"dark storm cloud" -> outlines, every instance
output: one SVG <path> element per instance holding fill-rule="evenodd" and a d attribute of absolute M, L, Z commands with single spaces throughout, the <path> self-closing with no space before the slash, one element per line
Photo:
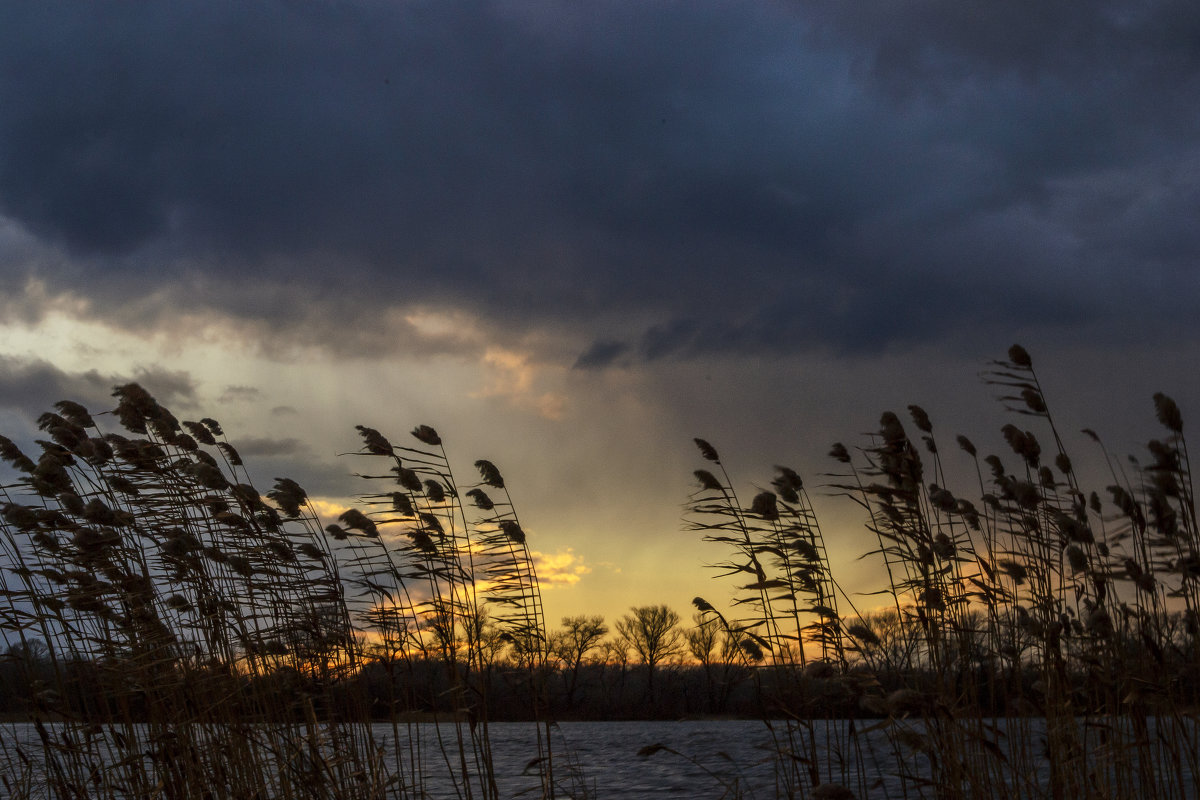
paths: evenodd
<path fill-rule="evenodd" d="M 6 4 L 0 12 L 0 211 L 67 256 L 39 262 L 25 248 L 1 254 L 8 268 L 105 300 L 93 309 L 118 320 L 148 313 L 133 296 L 178 298 L 280 329 L 314 317 L 355 323 L 305 328 L 344 348 L 392 346 L 393 332 L 370 319 L 385 303 L 462 305 L 499 321 L 568 326 L 595 342 L 576 361 L 579 368 L 712 352 L 786 352 L 822 345 L 845 352 L 919 341 L 997 319 L 1012 325 L 1143 317 L 1166 285 L 1187 284 L 1200 251 L 1193 222 L 1200 185 L 1200 10 L 1184 2 L 1077 4 L 1062 2 L 777 3 L 477 2 L 339 3 Z M 1189 320 L 1182 302 L 1155 319 Z"/>
<path fill-rule="evenodd" d="M 53 403 L 63 399 L 75 400 L 96 411 L 116 406 L 110 395 L 115 384 L 112 379 L 94 371 L 77 374 L 68 373 L 44 361 L 0 356 L 0 406 L 20 410 L 30 421 L 51 408 Z"/>
<path fill-rule="evenodd" d="M 601 340 L 595 342 L 579 356 L 574 365 L 575 369 L 592 369 L 610 366 L 627 357 L 631 348 L 628 344 L 622 342 L 610 340 Z"/>
<path fill-rule="evenodd" d="M 106 375 L 94 370 L 79 373 L 67 372 L 43 360 L 0 355 L 0 406 L 19 410 L 31 421 L 62 399 L 81 403 L 95 413 L 110 410 L 117 405 L 112 395 L 115 387 L 132 382 L 138 382 L 165 405 L 192 406 L 196 387 L 187 373 L 154 367 L 136 370 L 132 376 Z"/>
<path fill-rule="evenodd" d="M 326 453 L 317 453 L 305 441 L 292 437 L 264 437 L 244 436 L 227 429 L 226 434 L 252 476 L 254 483 L 260 486 L 270 486 L 282 476 L 295 480 L 312 496 L 350 496 L 360 487 L 358 480 L 347 463 Z"/>

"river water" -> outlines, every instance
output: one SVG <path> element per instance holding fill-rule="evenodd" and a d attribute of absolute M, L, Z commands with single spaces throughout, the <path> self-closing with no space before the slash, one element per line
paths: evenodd
<path fill-rule="evenodd" d="M 655 800 L 668 797 L 769 799 L 790 796 L 787 781 L 807 781 L 807 759 L 782 759 L 804 773 L 780 779 L 778 751 L 787 726 L 778 723 L 721 720 L 662 722 L 563 722 L 552 727 L 555 777 L 562 797 Z M 845 721 L 815 722 L 811 734 L 819 749 L 817 764 L 820 780 L 848 785 L 859 798 L 904 798 L 937 797 L 937 788 L 922 781 L 929 773 L 930 756 L 922 753 L 919 746 L 898 746 L 886 731 L 853 731 Z M 537 758 L 538 727 L 531 723 L 492 723 L 490 732 L 497 783 L 504 798 L 537 798 L 542 795 L 536 767 L 525 768 Z M 1014 782 L 1006 791 L 991 792 L 986 785 L 973 787 L 985 796 L 1037 797 L 1046 795 L 1049 766 L 1044 757 L 1044 724 L 1022 720 L 996 737 L 1007 744 L 992 763 L 1003 764 L 1014 750 L 1020 753 L 1020 768 L 1006 767 L 1000 780 Z M 428 723 L 401 727 L 401 752 L 410 738 L 420 738 L 420 795 L 432 798 L 456 798 L 452 775 L 457 759 L 447 759 L 438 745 L 438 728 Z M 12 764 L 4 764 L 18 742 L 26 753 L 37 753 L 36 737 L 31 724 L 0 724 L 0 774 L 14 775 Z M 1161 792 L 1143 792 L 1141 797 L 1200 798 L 1195 780 L 1185 764 L 1185 777 Z M 396 751 L 392 725 L 376 724 L 371 733 L 393 761 Z M 1106 764 L 1104 749 L 1095 736 L 1096 748 L 1087 754 L 1092 762 Z M 1196 743 L 1197 727 L 1191 723 L 1184 735 Z M 1149 767 L 1157 770 L 1169 765 L 1169 759 L 1160 759 Z M 441 735 L 453 737 L 453 726 L 442 725 Z M 651 755 L 638 755 L 646 747 L 655 750 Z M 1126 774 L 1120 785 L 1128 786 L 1131 778 Z"/>

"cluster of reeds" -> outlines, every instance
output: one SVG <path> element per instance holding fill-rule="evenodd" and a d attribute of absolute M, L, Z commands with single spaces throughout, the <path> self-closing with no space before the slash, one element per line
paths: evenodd
<path fill-rule="evenodd" d="M 968 460 L 966 487 L 950 488 L 951 474 L 927 413 L 910 405 L 914 439 L 896 414 L 885 413 L 870 443 L 854 451 L 837 443 L 830 453 L 841 467 L 831 482 L 835 493 L 851 498 L 864 509 L 888 578 L 886 608 L 862 614 L 833 580 L 817 526 L 798 478 L 787 468 L 747 506 L 739 502 L 724 472 L 697 471 L 700 488 L 689 504 L 694 528 L 735 552 L 724 568 L 740 580 L 736 619 L 719 618 L 759 666 L 765 715 L 788 734 L 779 739 L 781 793 L 798 797 L 882 797 L 888 788 L 865 777 L 883 774 L 895 779 L 892 794 L 954 798 L 1195 797 L 1200 786 L 1200 739 L 1195 682 L 1200 675 L 1200 538 L 1181 414 L 1172 400 L 1158 393 L 1153 402 L 1165 436 L 1149 443 L 1150 461 L 1122 470 L 1094 440 L 1108 472 L 1107 500 L 1081 486 L 1027 353 L 1017 345 L 984 376 L 1003 391 L 1002 404 L 1037 430 L 1006 423 L 1001 431 L 1017 464 L 1011 469 L 995 454 L 980 459 L 971 441 L 959 435 L 956 441 Z M 863 719 L 819 736 L 802 682 L 815 674 L 832 678 L 822 689 L 856 697 Z M 866 753 L 866 733 L 886 730 L 890 753 Z M 698 439 L 702 456 L 720 468 L 716 450 Z M 713 606 L 697 597 L 696 606 L 716 618 Z M 853 613 L 840 613 L 837 596 Z"/>
<path fill-rule="evenodd" d="M 830 785 L 826 772 L 833 771 L 845 780 L 857 766 L 844 758 L 835 765 L 823 758 L 836 750 L 837 728 L 822 723 L 809 701 L 815 699 L 807 690 L 810 677 L 823 677 L 829 664 L 846 662 L 839 626 L 838 596 L 819 524 L 800 476 L 790 467 L 777 467 L 771 490 L 758 491 L 747 506 L 742 504 L 715 448 L 705 440 L 695 439 L 701 454 L 713 467 L 694 472 L 701 488 L 689 499 L 690 529 L 702 532 L 705 540 L 730 547 L 733 558 L 716 565 L 722 576 L 737 578 L 740 584 L 732 602 L 739 615 L 730 621 L 701 596 L 692 601 L 698 610 L 720 625 L 729 644 L 738 648 L 742 662 L 770 667 L 753 673 L 777 751 L 788 756 L 778 761 L 780 796 L 793 796 L 805 786 L 815 788 Z"/>
<path fill-rule="evenodd" d="M 104 431 L 85 407 L 63 400 L 38 420 L 47 437 L 32 457 L 1 436 L 0 455 L 13 469 L 14 480 L 0 488 L 0 545 L 4 578 L 0 625 L 9 648 L 5 669 L 30 689 L 20 721 L 0 731 L 0 778 L 8 795 L 66 798 L 371 798 L 422 796 L 429 751 L 449 768 L 455 792 L 464 797 L 497 798 L 480 672 L 484 650 L 480 630 L 488 602 L 501 609 L 489 623 L 521 648 L 534 715 L 542 703 L 537 685 L 548 648 L 539 590 L 530 552 L 499 471 L 488 461 L 477 462 L 482 481 L 460 493 L 439 436 L 425 425 L 412 431 L 419 447 L 395 447 L 377 431 L 360 427 L 363 463 L 380 464 L 371 484 L 388 484 L 323 528 L 298 483 L 283 477 L 264 496 L 254 487 L 236 450 L 213 419 L 181 422 L 137 384 L 117 388 L 114 416 L 123 432 Z M 403 677 L 418 657 L 439 664 L 444 676 L 438 698 L 417 698 L 424 686 Z M 387 708 L 369 708 L 358 677 L 371 671 L 387 673 Z M 555 795 L 548 736 L 538 736 L 542 796 Z M 417 709 L 441 711 L 433 733 L 404 721 Z M 390 742 L 373 734 L 367 721 L 383 716 L 394 721 Z"/>

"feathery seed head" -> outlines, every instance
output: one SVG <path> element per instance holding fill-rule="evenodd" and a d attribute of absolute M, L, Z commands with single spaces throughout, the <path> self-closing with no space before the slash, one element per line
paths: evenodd
<path fill-rule="evenodd" d="M 363 447 L 366 452 L 373 455 L 393 455 L 394 451 L 393 447 L 387 439 L 377 430 L 361 425 L 354 426 L 363 440 Z"/>
<path fill-rule="evenodd" d="M 261 509 L 264 505 L 261 497 L 257 490 L 252 486 L 248 484 L 235 484 L 230 490 L 234 497 L 246 508 L 253 510 Z"/>
<path fill-rule="evenodd" d="M 907 441 L 907 436 L 901 423 L 897 415 L 890 411 L 882 413 L 880 423 L 880 434 L 886 443 L 890 445 L 896 445 L 901 444 Z"/>
<path fill-rule="evenodd" d="M 1042 486 L 1047 489 L 1054 489 L 1056 482 L 1052 472 L 1049 467 L 1045 466 L 1040 467 L 1038 472 L 1039 480 Z"/>
<path fill-rule="evenodd" d="M 1032 369 L 1032 361 L 1030 356 L 1026 350 L 1020 344 L 1013 344 L 1008 351 L 1008 360 L 1015 366 L 1024 369 Z"/>
<path fill-rule="evenodd" d="M 1053 515 L 1055 523 L 1067 541 L 1082 544 L 1090 544 L 1094 542 L 1094 535 L 1090 527 L 1087 523 L 1067 514 L 1055 511 Z"/>
<path fill-rule="evenodd" d="M 91 416 L 85 407 L 76 402 L 67 400 L 62 400 L 55 403 L 54 406 L 65 418 L 75 425 L 83 428 L 94 427 L 94 422 Z"/>
<path fill-rule="evenodd" d="M 784 466 L 776 466 L 779 475 L 773 480 L 772 484 L 779 496 L 786 502 L 795 504 L 799 502 L 799 492 L 803 487 L 803 481 L 796 471 Z"/>
<path fill-rule="evenodd" d="M 1178 471 L 1180 464 L 1180 454 L 1178 448 L 1160 440 L 1151 440 L 1146 446 L 1154 458 L 1154 462 L 1148 469 L 1152 471 L 1170 473 Z"/>
<path fill-rule="evenodd" d="M 301 507 L 307 505 L 308 500 L 306 491 L 292 479 L 277 477 L 274 489 L 268 493 L 268 497 L 274 501 L 286 515 L 293 518 L 301 515 Z"/>
<path fill-rule="evenodd" d="M 229 462 L 233 466 L 242 466 L 243 462 L 234 447 L 226 442 L 218 442 L 217 447 L 222 451 Z"/>
<path fill-rule="evenodd" d="M 411 434 L 420 441 L 429 446 L 441 446 L 442 440 L 435 430 L 431 427 L 427 425 L 419 425 L 411 431 Z"/>
<path fill-rule="evenodd" d="M 501 489 L 505 489 L 505 482 L 498 468 L 490 461 L 481 459 L 476 461 L 474 465 L 479 470 L 482 482 L 486 485 Z"/>
<path fill-rule="evenodd" d="M 1100 636 L 1110 636 L 1113 632 L 1113 625 L 1112 620 L 1106 609 L 1102 606 L 1094 606 L 1087 613 L 1085 619 L 1085 624 L 1088 630 Z"/>
<path fill-rule="evenodd" d="M 114 454 L 112 448 L 103 437 L 93 437 L 84 442 L 80 442 L 77 452 L 87 460 L 92 466 L 102 466 L 112 459 Z"/>
<path fill-rule="evenodd" d="M 511 541 L 518 544 L 524 544 L 526 540 L 526 535 L 518 523 L 512 520 L 502 520 L 499 524 L 506 537 Z"/>
<path fill-rule="evenodd" d="M 219 490 L 227 488 L 229 484 L 220 469 L 214 464 L 200 460 L 195 462 L 189 471 L 199 484 L 205 488 Z"/>
<path fill-rule="evenodd" d="M 167 598 L 166 603 L 171 608 L 182 611 L 188 611 L 192 608 L 191 603 L 182 595 L 177 593 L 171 595 Z"/>
<path fill-rule="evenodd" d="M 109 475 L 107 482 L 110 487 L 116 491 L 131 496 L 135 496 L 140 495 L 140 489 L 134 483 L 124 476 L 117 474 Z"/>
<path fill-rule="evenodd" d="M 1077 545 L 1069 545 L 1066 551 L 1067 557 L 1073 573 L 1080 573 L 1085 571 L 1087 567 L 1087 559 L 1083 550 Z"/>
<path fill-rule="evenodd" d="M 957 506 L 956 500 L 951 492 L 932 483 L 929 488 L 929 499 L 931 504 L 936 508 L 945 512 L 951 512 L 956 510 Z"/>
<path fill-rule="evenodd" d="M 297 548 L 302 554 L 315 561 L 324 561 L 326 556 L 322 550 L 311 542 L 302 542 Z"/>
<path fill-rule="evenodd" d="M 967 522 L 970 527 L 974 530 L 980 530 L 980 516 L 977 509 L 970 501 L 961 498 L 956 501 L 956 510 Z"/>
<path fill-rule="evenodd" d="M 954 557 L 956 550 L 955 544 L 951 538 L 944 532 L 939 532 L 934 538 L 933 549 L 940 559 L 947 560 Z"/>
<path fill-rule="evenodd" d="M 401 492 L 394 492 L 390 494 L 392 502 L 393 510 L 405 516 L 410 517 L 415 516 L 415 511 L 411 502 L 408 496 Z"/>
<path fill-rule="evenodd" d="M 209 559 L 214 562 L 223 564 L 229 562 L 229 556 L 218 548 L 211 546 L 206 546 L 201 548 L 201 552 Z"/>
<path fill-rule="evenodd" d="M 1023 584 L 1028 576 L 1028 571 L 1024 565 L 1016 561 L 1009 559 L 1001 559 L 998 563 L 1000 567 L 1006 574 L 1010 576 L 1017 585 Z"/>
<path fill-rule="evenodd" d="M 739 646 L 751 661 L 756 663 L 764 660 L 765 655 L 763 650 L 759 644 L 751 639 L 747 638 L 741 638 L 738 643 Z"/>
<path fill-rule="evenodd" d="M 870 645 L 876 645 L 881 641 L 875 632 L 863 622 L 857 622 L 851 624 L 846 628 L 846 632 L 855 639 Z"/>
<path fill-rule="evenodd" d="M 374 538 L 379 535 L 376 524 L 368 517 L 360 511 L 356 509 L 349 509 L 339 516 L 339 521 L 343 523 L 347 528 L 361 530 L 366 536 Z"/>
<path fill-rule="evenodd" d="M 1026 387 L 1021 390 L 1021 396 L 1029 410 L 1038 415 L 1045 415 L 1048 410 L 1043 397 L 1037 390 L 1031 387 Z"/>
<path fill-rule="evenodd" d="M 487 494 L 477 487 L 468 491 L 466 495 L 471 498 L 477 507 L 485 511 L 490 511 L 494 509 L 494 503 Z"/>
<path fill-rule="evenodd" d="M 779 518 L 776 496 L 770 492 L 762 492 L 755 496 L 751 504 L 750 513 L 757 515 L 766 520 L 775 520 Z"/>
<path fill-rule="evenodd" d="M 1159 392 L 1154 394 L 1153 398 L 1157 418 L 1162 425 L 1177 434 L 1182 433 L 1183 427 L 1182 415 L 1174 400 L 1163 393 Z"/>
<path fill-rule="evenodd" d="M 1192 552 L 1176 560 L 1174 567 L 1181 575 L 1184 581 L 1200 579 L 1200 553 Z"/>
<path fill-rule="evenodd" d="M 8 438 L 0 435 L 0 456 L 14 467 L 19 470 L 27 473 L 32 471 L 35 467 L 34 463 Z"/>
<path fill-rule="evenodd" d="M 1011 423 L 1003 426 L 1001 430 L 1006 441 L 1014 452 L 1021 457 L 1032 467 L 1037 467 L 1040 454 L 1040 447 L 1031 432 L 1022 431 Z"/>
<path fill-rule="evenodd" d="M 411 469 L 401 466 L 392 467 L 392 471 L 397 473 L 397 481 L 399 485 L 411 492 L 421 492 L 423 488 L 419 476 Z"/>
<path fill-rule="evenodd" d="M 142 387 L 134 382 L 113 388 L 112 395 L 118 398 L 118 406 L 114 411 L 123 426 L 129 431 L 141 434 L 147 433 L 146 421 L 153 411 L 157 404 L 153 397 Z"/>
<path fill-rule="evenodd" d="M 251 578 L 255 574 L 255 570 L 249 559 L 243 556 L 231 555 L 227 559 L 228 565 L 238 574 L 246 578 Z"/>
<path fill-rule="evenodd" d="M 266 547 L 275 555 L 285 562 L 291 562 L 297 560 L 293 549 L 287 542 L 276 539 L 272 539 L 266 543 Z"/>
<path fill-rule="evenodd" d="M 921 431 L 925 433 L 932 433 L 932 424 L 928 415 L 924 409 L 917 405 L 909 405 L 908 409 L 916 427 Z"/>
<path fill-rule="evenodd" d="M 429 534 L 422 530 L 418 529 L 407 531 L 415 548 L 426 554 L 432 554 L 436 553 L 436 546 Z"/>
<path fill-rule="evenodd" d="M 427 513 L 420 513 L 419 518 L 426 531 L 431 531 L 437 534 L 440 539 L 444 539 L 445 535 L 444 529 L 440 520 L 435 515 Z"/>
<path fill-rule="evenodd" d="M 1014 481 L 1007 482 L 1008 495 L 1011 499 L 1015 500 L 1020 507 L 1027 510 L 1033 510 L 1045 499 L 1033 483 L 1026 481 Z"/>
<path fill-rule="evenodd" d="M 424 483 L 425 493 L 432 503 L 443 503 L 446 499 L 446 493 L 443 486 L 440 482 L 433 480 L 426 480 Z"/>
<path fill-rule="evenodd" d="M 694 442 L 700 451 L 703 458 L 710 461 L 719 463 L 720 459 L 718 454 L 714 447 L 705 440 L 700 438 L 694 438 Z"/>
<path fill-rule="evenodd" d="M 191 421 L 185 421 L 181 423 L 197 441 L 208 446 L 215 446 L 216 440 L 209 428 L 200 423 Z"/>
<path fill-rule="evenodd" d="M 801 538 L 797 538 L 791 543 L 791 547 L 797 551 L 805 560 L 812 562 L 820 562 L 820 553 L 813 544 Z"/>
<path fill-rule="evenodd" d="M 82 516 L 85 507 L 81 498 L 73 492 L 65 491 L 58 495 L 59 505 L 66 511 L 77 516 Z"/>

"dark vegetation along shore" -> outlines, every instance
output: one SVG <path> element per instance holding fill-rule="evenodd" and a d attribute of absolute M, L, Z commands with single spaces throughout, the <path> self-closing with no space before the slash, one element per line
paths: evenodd
<path fill-rule="evenodd" d="M 1081 485 L 1027 353 L 1016 346 L 986 374 L 1013 419 L 1002 430 L 1009 452 L 981 457 L 967 438 L 940 439 L 924 411 L 883 415 L 877 433 L 855 446 L 833 445 L 834 475 L 821 486 L 860 506 L 889 582 L 877 596 L 851 596 L 837 582 L 802 478 L 778 467 L 770 488 L 740 497 L 715 447 L 702 440 L 685 526 L 721 552 L 719 602 L 697 597 L 689 623 L 665 605 L 635 608 L 619 619 L 583 616 L 548 625 L 526 536 L 499 470 L 488 460 L 456 474 L 434 429 L 418 426 L 404 445 L 360 426 L 361 502 L 323 529 L 299 485 L 285 478 L 260 493 L 215 420 L 180 421 L 136 384 L 116 388 L 116 409 L 96 416 L 66 400 L 38 420 L 46 438 L 29 454 L 0 436 L 0 456 L 12 468 L 0 495 L 1 628 L 8 646 L 0 665 L 0 714 L 35 725 L 34 746 L 0 723 L 0 787 L 13 798 L 415 798 L 427 795 L 422 766 L 431 751 L 451 770 L 459 797 L 498 798 L 488 722 L 511 719 L 537 721 L 537 747 L 528 768 L 543 797 L 587 796 L 589 786 L 555 736 L 554 720 L 731 715 L 761 717 L 771 730 L 778 797 L 879 797 L 860 739 L 867 731 L 887 734 L 887 759 L 905 797 L 1196 798 L 1200 763 L 1200 540 L 1181 414 L 1169 397 L 1153 396 L 1162 433 L 1142 459 L 1118 462 L 1096 441 L 1091 457 L 1111 476 L 1097 491 Z M 697 789 L 697 796 L 741 796 L 736 779 Z M 395 745 L 385 752 L 368 721 L 385 722 Z M 823 726 L 826 718 L 856 720 L 854 725 Z M 975 466 L 947 475 L 951 461 Z"/>

